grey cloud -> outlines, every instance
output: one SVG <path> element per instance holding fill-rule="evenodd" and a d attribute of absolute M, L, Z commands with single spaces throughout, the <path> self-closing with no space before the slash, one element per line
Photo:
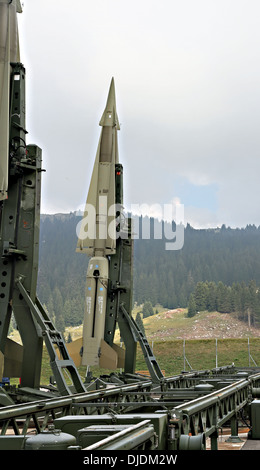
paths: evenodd
<path fill-rule="evenodd" d="M 85 202 L 99 135 L 98 123 L 104 107 L 111 77 L 115 76 L 118 112 L 122 126 L 119 135 L 120 156 L 125 169 L 126 202 L 168 203 L 176 195 L 172 182 L 178 175 L 197 185 L 215 184 L 218 188 L 217 195 L 218 207 L 214 213 L 208 214 L 206 207 L 196 208 L 188 206 L 186 216 L 199 226 L 209 222 L 235 225 L 260 224 L 258 179 L 260 162 L 259 120 L 260 100 L 259 82 L 260 74 L 259 48 L 260 32 L 258 23 L 260 4 L 255 0 L 246 3 L 242 0 L 217 1 L 197 0 L 132 1 L 129 5 L 119 0 L 103 1 L 78 0 L 76 5 L 67 0 L 25 0 L 24 12 L 20 17 L 21 56 L 27 70 L 27 118 L 28 140 L 38 143 L 43 149 L 44 166 L 48 169 L 43 181 L 42 210 L 48 212 L 75 210 Z"/>

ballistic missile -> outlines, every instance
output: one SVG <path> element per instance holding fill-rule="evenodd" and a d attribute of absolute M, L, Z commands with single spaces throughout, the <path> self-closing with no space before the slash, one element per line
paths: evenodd
<path fill-rule="evenodd" d="M 13 63 L 20 62 L 19 43 L 17 21 L 17 13 L 21 13 L 22 11 L 20 0 L 0 0 L 0 200 L 7 199 L 8 181 L 9 157 L 9 134 L 10 112 L 10 84 L 11 64 Z"/>
<path fill-rule="evenodd" d="M 83 329 L 82 357 L 81 361 L 82 365 L 107 367 L 116 368 L 118 355 L 114 348 L 108 345 L 104 340 L 104 335 L 109 275 L 109 257 L 116 252 L 116 230 L 118 212 L 116 206 L 116 175 L 119 161 L 118 154 L 117 132 L 120 128 L 116 107 L 114 78 L 112 78 L 108 95 L 106 106 L 99 124 L 102 127 L 87 199 L 78 239 L 76 251 L 90 256 L 87 272 Z"/>

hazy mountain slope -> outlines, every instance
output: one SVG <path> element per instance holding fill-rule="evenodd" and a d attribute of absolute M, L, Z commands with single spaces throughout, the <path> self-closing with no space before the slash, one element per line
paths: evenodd
<path fill-rule="evenodd" d="M 260 329 L 249 327 L 246 323 L 239 320 L 233 315 L 229 314 L 214 312 L 201 312 L 189 319 L 186 314 L 186 309 L 174 309 L 149 317 L 143 320 L 147 338 L 151 340 L 195 339 L 230 338 L 260 337 Z"/>

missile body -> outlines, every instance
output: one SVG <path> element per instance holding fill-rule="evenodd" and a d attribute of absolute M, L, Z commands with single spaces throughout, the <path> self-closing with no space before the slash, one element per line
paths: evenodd
<path fill-rule="evenodd" d="M 104 333 L 106 316 L 109 269 L 109 259 L 116 251 L 116 218 L 118 214 L 116 203 L 116 173 L 119 166 L 118 157 L 117 132 L 120 128 L 116 110 L 114 79 L 112 79 L 105 109 L 99 124 L 102 128 L 95 161 L 83 219 L 81 225 L 76 252 L 84 253 L 91 257 L 88 267 L 87 273 L 83 330 L 83 344 L 82 365 L 100 365 L 100 359 L 103 353 L 116 359 L 116 353 L 104 340 Z"/>
<path fill-rule="evenodd" d="M 16 63 L 20 61 L 18 32 L 17 21 L 17 12 L 21 13 L 22 9 L 21 8 L 20 0 L 13 0 L 11 3 L 10 0 L 0 0 L 0 200 L 3 200 L 7 198 L 8 183 L 8 174 L 9 166 L 8 162 L 9 156 L 9 138 L 10 116 L 10 80 L 12 63 Z"/>
<path fill-rule="evenodd" d="M 94 257 L 90 260 L 87 272 L 87 276 L 85 300 L 85 310 L 83 330 L 83 348 L 82 365 L 99 365 L 99 361 L 101 341 L 104 337 L 104 332 L 106 309 L 108 278 L 108 260 L 103 257 Z"/>

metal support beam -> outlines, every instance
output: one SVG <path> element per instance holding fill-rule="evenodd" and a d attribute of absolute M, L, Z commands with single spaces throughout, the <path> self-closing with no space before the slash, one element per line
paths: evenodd
<path fill-rule="evenodd" d="M 238 420 L 236 415 L 234 415 L 231 419 L 230 423 L 231 425 L 231 436 L 225 441 L 228 442 L 242 442 L 242 439 L 239 437 L 238 432 Z"/>
<path fill-rule="evenodd" d="M 258 382 L 260 374 L 256 374 L 246 380 L 240 380 L 226 387 L 209 394 L 186 403 L 181 404 L 172 409 L 170 422 L 175 430 L 174 434 L 177 439 L 181 434 L 192 435 L 196 435 L 200 433 L 204 433 L 206 437 L 210 437 L 212 449 L 217 449 L 217 437 L 219 428 L 228 421 L 232 420 L 233 424 L 233 432 L 236 432 L 235 425 L 235 420 L 238 412 L 247 405 L 250 399 L 252 383 Z"/>
<path fill-rule="evenodd" d="M 18 278 L 16 282 L 18 288 L 21 294 L 28 306 L 40 328 L 50 357 L 50 364 L 57 383 L 58 389 L 61 395 L 69 395 L 73 393 L 68 386 L 62 372 L 62 369 L 67 369 L 70 374 L 76 392 L 80 393 L 85 392 L 85 388 L 82 382 L 74 363 L 69 355 L 64 341 L 61 334 L 56 329 L 38 299 L 36 299 L 36 303 L 34 303 L 21 282 L 21 279 Z M 58 350 L 61 358 L 58 357 Z"/>
<path fill-rule="evenodd" d="M 140 330 L 138 326 L 132 317 L 128 313 L 125 308 L 123 304 L 121 304 L 119 309 L 121 313 L 122 317 L 126 322 L 129 330 L 136 341 L 138 341 L 141 347 L 152 381 L 156 383 L 159 383 L 164 380 L 164 376 L 149 344 L 146 338 Z"/>
<path fill-rule="evenodd" d="M 151 424 L 150 420 L 143 420 L 141 422 L 128 427 L 127 429 L 123 430 L 96 443 L 82 449 L 86 451 L 109 450 L 126 450 L 143 448 L 147 450 L 152 450 L 156 449 L 157 445 L 155 435 L 154 428 Z"/>
<path fill-rule="evenodd" d="M 39 242 L 40 208 L 41 174 L 41 149 L 34 145 L 26 145 L 25 94 L 25 82 L 26 74 L 24 66 L 20 63 L 11 63 L 10 86 L 10 98 L 9 109 L 10 123 L 8 139 L 9 143 L 8 168 L 8 197 L 0 203 L 0 350 L 5 355 L 8 331 L 12 313 L 18 326 L 23 345 L 23 355 L 20 376 L 22 385 L 36 388 L 39 386 L 42 354 L 42 339 L 40 330 L 31 315 L 27 305 L 21 297 L 14 283 L 18 273 L 24 276 L 25 287 L 33 300 L 35 299 L 37 278 Z M 16 361 L 13 355 L 10 359 Z"/>

